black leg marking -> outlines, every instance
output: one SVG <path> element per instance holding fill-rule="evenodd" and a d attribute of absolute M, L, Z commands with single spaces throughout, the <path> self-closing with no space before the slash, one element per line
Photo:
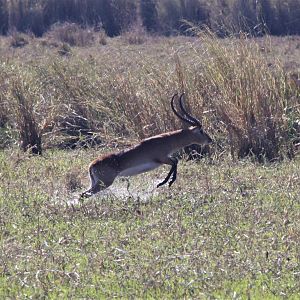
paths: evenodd
<path fill-rule="evenodd" d="M 174 166 L 172 166 L 170 171 L 167 176 L 162 182 L 157 185 L 157 187 L 159 187 L 167 183 L 172 174 L 173 174 L 174 170 Z"/>
<path fill-rule="evenodd" d="M 169 181 L 169 180 L 172 175 L 172 178 L 169 184 L 169 188 L 171 186 L 176 179 L 177 173 L 177 163 L 178 163 L 177 159 L 171 159 L 172 163 L 172 165 L 171 169 L 166 177 L 162 182 L 157 185 L 157 187 L 159 187 L 165 184 Z"/>
<path fill-rule="evenodd" d="M 170 188 L 172 184 L 176 181 L 177 175 L 177 163 L 174 169 L 172 177 L 169 183 L 169 186 Z"/>

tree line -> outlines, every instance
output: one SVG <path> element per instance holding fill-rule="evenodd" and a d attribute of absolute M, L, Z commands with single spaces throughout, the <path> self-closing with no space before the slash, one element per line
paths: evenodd
<path fill-rule="evenodd" d="M 37 36 L 42 36 L 53 24 L 58 23 L 70 22 L 80 24 L 81 26 L 104 30 L 108 36 L 117 36 L 137 25 L 142 25 L 148 32 L 165 35 L 180 34 L 188 34 L 187 28 L 189 23 L 199 26 L 206 26 L 224 36 L 229 33 L 245 31 L 257 36 L 266 33 L 274 35 L 300 34 L 300 0 L 213 0 L 209 1 L 201 0 L 0 0 L 0 34 L 6 35 L 13 31 L 30 32 Z"/>

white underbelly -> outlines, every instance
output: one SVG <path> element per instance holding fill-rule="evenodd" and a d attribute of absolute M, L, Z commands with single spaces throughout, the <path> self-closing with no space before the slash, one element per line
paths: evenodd
<path fill-rule="evenodd" d="M 149 163 L 140 164 L 140 165 L 128 168 L 120 172 L 118 176 L 132 176 L 149 171 L 154 169 L 160 166 L 162 164 L 153 162 L 147 162 Z"/>

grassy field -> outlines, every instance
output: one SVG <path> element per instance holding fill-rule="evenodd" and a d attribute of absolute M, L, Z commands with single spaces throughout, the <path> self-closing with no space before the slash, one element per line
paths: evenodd
<path fill-rule="evenodd" d="M 16 151 L 5 151 L 0 153 L 1 180 L 0 195 L 0 239 L 0 298 L 83 298 L 87 299 L 102 298 L 162 298 L 167 299 L 182 298 L 225 299 L 298 299 L 300 291 L 300 233 L 298 221 L 300 216 L 299 194 L 300 159 L 269 165 L 258 165 L 246 160 L 235 162 L 228 158 L 204 160 L 200 162 L 180 162 L 178 179 L 173 186 L 156 189 L 156 184 L 169 171 L 165 168 L 132 178 L 128 181 L 117 180 L 107 192 L 81 204 L 74 202 L 80 191 L 88 186 L 86 168 L 91 158 L 102 151 L 96 149 L 87 151 L 48 151 L 41 157 L 29 157 Z"/>
<path fill-rule="evenodd" d="M 93 33 L 91 44 L 71 46 L 52 33 L 41 39 L 19 34 L 0 40 L 0 298 L 22 299 L 65 298 L 95 299 L 99 298 L 224 299 L 300 299 L 300 228 L 298 222 L 300 215 L 300 172 L 299 147 L 300 135 L 299 77 L 300 38 L 293 37 L 249 39 L 243 36 L 220 40 L 208 33 L 196 38 L 178 37 L 162 38 L 131 32 L 113 39 Z M 185 92 L 188 105 L 202 121 L 205 129 L 218 143 L 221 149 L 212 149 L 209 156 L 199 161 L 180 161 L 177 182 L 171 187 L 155 188 L 167 174 L 168 168 L 163 168 L 126 180 L 118 180 L 106 191 L 82 203 L 77 202 L 79 193 L 88 187 L 87 167 L 90 161 L 102 153 L 131 144 L 142 138 L 182 126 L 170 111 L 170 99 L 174 92 Z M 73 128 L 89 130 L 102 139 L 101 147 L 58 150 L 58 146 L 70 137 L 70 123 Z M 30 155 L 30 146 L 40 138 L 43 156 Z M 91 33 L 80 32 L 75 35 L 81 41 L 91 37 Z M 77 141 L 79 146 L 84 136 L 79 135 Z M 26 151 L 18 150 L 17 144 Z"/>

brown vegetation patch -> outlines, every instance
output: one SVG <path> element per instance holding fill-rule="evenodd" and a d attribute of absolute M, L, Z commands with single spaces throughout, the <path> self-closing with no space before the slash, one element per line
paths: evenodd
<path fill-rule="evenodd" d="M 74 23 L 64 23 L 62 24 L 56 24 L 52 26 L 50 31 L 47 32 L 47 36 L 52 39 L 57 40 L 70 45 L 71 46 L 78 46 L 83 47 L 92 45 L 95 39 L 94 33 L 92 29 L 85 29 L 78 25 Z"/>

